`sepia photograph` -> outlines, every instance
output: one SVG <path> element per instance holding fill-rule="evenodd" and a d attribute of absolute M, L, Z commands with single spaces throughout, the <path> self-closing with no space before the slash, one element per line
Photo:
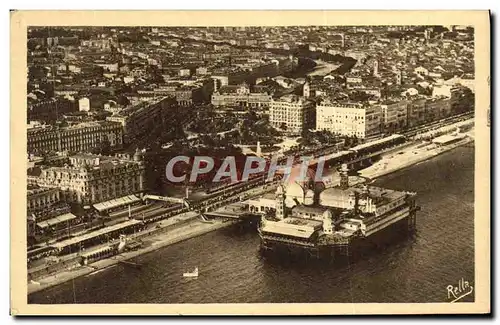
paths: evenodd
<path fill-rule="evenodd" d="M 11 314 L 265 314 L 357 314 L 490 313 L 490 228 L 489 15 L 488 11 L 348 12 L 259 12 L 258 17 L 244 12 L 67 12 L 11 12 L 12 113 L 11 146 L 11 265 Z"/>

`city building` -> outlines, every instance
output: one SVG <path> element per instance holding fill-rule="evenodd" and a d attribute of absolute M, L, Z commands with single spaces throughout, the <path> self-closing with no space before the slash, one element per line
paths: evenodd
<path fill-rule="evenodd" d="M 63 167 L 51 167 L 43 169 L 39 176 L 34 176 L 30 177 L 29 181 L 43 187 L 59 189 L 61 197 L 67 202 L 85 204 L 91 204 L 116 198 L 132 194 L 139 194 L 144 191 L 145 177 L 145 168 L 143 164 L 141 154 L 137 151 L 133 157 L 127 156 L 119 156 L 115 157 L 85 154 L 80 154 L 69 157 L 70 164 Z"/>
<path fill-rule="evenodd" d="M 84 97 L 80 99 L 79 99 L 78 103 L 79 107 L 79 111 L 83 111 L 87 112 L 90 111 L 90 102 L 89 98 L 85 97 Z"/>
<path fill-rule="evenodd" d="M 352 74 L 347 74 L 346 77 L 346 83 L 348 87 L 351 84 L 359 84 L 363 82 L 363 78 L 360 76 Z"/>
<path fill-rule="evenodd" d="M 303 91 L 302 95 L 306 98 L 314 97 L 315 95 L 315 89 L 312 88 L 310 83 L 309 82 L 305 82 L 303 86 Z"/>
<path fill-rule="evenodd" d="M 191 74 L 191 73 L 190 69 L 180 69 L 178 73 L 178 75 L 182 77 L 185 76 L 190 76 Z"/>
<path fill-rule="evenodd" d="M 208 73 L 208 69 L 205 67 L 198 67 L 196 70 L 196 75 L 207 75 Z"/>
<path fill-rule="evenodd" d="M 378 60 L 374 60 L 373 65 L 373 75 L 374 77 L 378 77 L 379 75 L 379 64 Z"/>
<path fill-rule="evenodd" d="M 59 202 L 60 202 L 60 192 L 58 188 L 45 188 L 33 188 L 27 190 L 27 213 L 30 214 L 33 212 L 42 210 L 46 209 Z"/>
<path fill-rule="evenodd" d="M 74 152 L 84 152 L 89 151 L 94 148 L 103 141 L 109 141 L 110 147 L 120 147 L 123 143 L 123 133 L 121 124 L 105 121 L 97 121 L 93 122 L 86 122 L 75 125 L 65 127 L 51 126 L 36 126 L 27 129 L 27 148 L 29 153 L 40 153 L 65 151 Z"/>
<path fill-rule="evenodd" d="M 280 73 L 279 61 L 277 60 L 271 60 L 270 62 L 262 63 L 257 64 L 250 67 L 249 68 L 249 69 L 251 73 L 251 78 L 253 79 L 265 77 L 274 77 L 279 75 Z"/>
<path fill-rule="evenodd" d="M 426 116 L 426 103 L 427 99 L 424 97 L 418 97 L 411 100 L 408 105 L 408 126 L 410 127 L 422 124 L 427 121 L 431 120 L 430 116 Z"/>
<path fill-rule="evenodd" d="M 112 72 L 118 72 L 119 68 L 119 66 L 118 62 L 111 62 L 103 60 L 98 60 L 94 61 L 94 63 L 95 65 L 103 68 L 105 70 L 103 71 Z"/>
<path fill-rule="evenodd" d="M 453 86 L 444 84 L 442 85 L 434 85 L 432 92 L 432 96 L 435 97 L 439 97 L 444 96 L 450 98 L 451 96 L 451 91 Z"/>
<path fill-rule="evenodd" d="M 316 106 L 316 130 L 325 130 L 345 136 L 355 136 L 358 138 L 367 138 L 379 134 L 381 131 L 382 115 L 380 107 L 372 105 L 366 105 L 355 103 L 342 104 L 326 101 Z"/>
<path fill-rule="evenodd" d="M 251 92 L 250 87 L 245 83 L 238 86 L 227 86 L 221 87 L 218 92 L 212 93 L 211 104 L 217 107 L 222 106 L 234 106 L 245 107 L 264 108 L 268 108 L 273 96 L 266 92 Z"/>
<path fill-rule="evenodd" d="M 162 98 L 148 100 L 125 108 L 119 112 L 111 116 L 107 117 L 108 121 L 120 123 L 123 129 L 123 139 L 124 143 L 129 143 L 132 139 L 150 131 L 162 118 L 162 111 L 171 103 L 171 99 L 168 97 L 160 97 Z"/>
<path fill-rule="evenodd" d="M 101 38 L 91 38 L 93 39 L 85 40 L 81 40 L 81 46 L 84 47 L 93 48 L 102 50 L 106 50 L 110 49 L 111 45 L 111 43 L 109 39 Z"/>
<path fill-rule="evenodd" d="M 401 70 L 397 70 L 395 78 L 396 79 L 396 83 L 397 85 L 401 85 L 403 82 L 403 71 Z"/>
<path fill-rule="evenodd" d="M 237 85 L 247 81 L 250 76 L 250 72 L 246 70 L 238 69 L 220 69 L 214 72 L 211 77 L 214 82 L 214 91 L 218 91 L 222 86 L 233 85 Z"/>
<path fill-rule="evenodd" d="M 214 85 L 212 79 L 205 79 L 203 80 L 185 80 L 184 82 L 174 81 L 170 81 L 166 84 L 155 88 L 142 88 L 137 91 L 141 98 L 147 100 L 168 96 L 174 98 L 177 103 L 181 106 L 188 106 L 194 104 L 198 104 L 210 101 Z"/>
<path fill-rule="evenodd" d="M 181 86 L 175 89 L 174 93 L 175 99 L 178 104 L 182 106 L 187 106 L 203 102 L 208 95 L 205 93 L 206 89 L 205 90 L 205 85 L 184 85 L 186 86 Z"/>
<path fill-rule="evenodd" d="M 39 101 L 32 104 L 28 104 L 28 108 L 27 115 L 28 121 L 41 121 L 48 122 L 56 120 L 64 114 L 78 110 L 78 106 L 75 101 L 59 98 L 53 98 L 48 100 Z"/>
<path fill-rule="evenodd" d="M 449 117 L 451 114 L 451 102 L 450 98 L 444 96 L 440 98 L 432 98 L 427 100 L 425 106 L 426 104 L 426 115 L 432 120 Z"/>
<path fill-rule="evenodd" d="M 287 95 L 271 101 L 270 108 L 270 121 L 273 126 L 279 128 L 283 128 L 290 133 L 300 133 L 305 129 L 314 128 L 315 120 L 315 106 L 314 102 L 309 100 L 305 97 L 293 95 Z"/>
<path fill-rule="evenodd" d="M 400 130 L 406 126 L 408 122 L 408 101 L 404 100 L 388 100 L 383 102 L 380 106 L 382 110 L 382 121 L 385 131 L 391 131 Z"/>

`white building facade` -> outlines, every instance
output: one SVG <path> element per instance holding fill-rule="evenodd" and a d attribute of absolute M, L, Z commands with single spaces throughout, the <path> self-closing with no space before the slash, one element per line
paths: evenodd
<path fill-rule="evenodd" d="M 381 108 L 376 106 L 364 106 L 360 104 L 339 104 L 324 102 L 316 107 L 316 130 L 328 130 L 333 133 L 345 136 L 355 136 L 358 138 L 364 138 L 373 136 L 381 132 L 381 127 L 382 119 Z"/>
<path fill-rule="evenodd" d="M 312 127 L 314 124 L 314 120 L 315 106 L 313 102 L 301 96 L 287 95 L 275 100 L 271 101 L 270 108 L 270 121 L 273 126 L 278 128 L 285 127 L 287 132 L 294 133 L 300 133 L 303 129 Z"/>

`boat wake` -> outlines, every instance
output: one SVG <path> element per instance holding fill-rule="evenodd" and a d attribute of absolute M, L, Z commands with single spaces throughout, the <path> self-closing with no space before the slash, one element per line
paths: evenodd
<path fill-rule="evenodd" d="M 193 278 L 198 277 L 199 273 L 198 272 L 198 267 L 196 267 L 193 272 L 187 272 L 183 273 L 183 277 L 188 278 Z"/>

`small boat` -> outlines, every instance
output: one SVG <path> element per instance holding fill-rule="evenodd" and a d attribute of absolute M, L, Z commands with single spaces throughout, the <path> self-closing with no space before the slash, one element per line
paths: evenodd
<path fill-rule="evenodd" d="M 189 272 L 183 273 L 183 277 L 198 277 L 198 267 L 196 267 L 193 272 Z"/>

